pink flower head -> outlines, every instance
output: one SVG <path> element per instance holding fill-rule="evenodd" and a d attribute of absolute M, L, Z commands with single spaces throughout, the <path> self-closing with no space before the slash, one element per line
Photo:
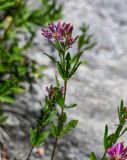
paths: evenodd
<path fill-rule="evenodd" d="M 71 23 L 67 23 L 63 22 L 65 23 L 58 22 L 58 24 L 56 25 L 53 23 L 48 25 L 48 29 L 42 29 L 42 35 L 52 42 L 53 42 L 57 41 L 61 43 L 65 43 L 68 47 L 68 48 L 72 47 L 73 43 L 77 42 L 76 41 L 76 38 L 73 38 L 72 35 L 73 29 L 73 25 L 69 24 Z"/>
<path fill-rule="evenodd" d="M 122 143 L 116 143 L 118 144 L 114 145 L 108 149 L 107 148 L 107 152 L 109 156 L 110 160 L 126 160 L 127 158 L 127 147 L 125 148 L 124 149 L 124 144 Z"/>

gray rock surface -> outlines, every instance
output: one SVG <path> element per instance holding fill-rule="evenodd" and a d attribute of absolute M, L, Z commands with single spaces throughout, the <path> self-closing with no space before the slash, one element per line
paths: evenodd
<path fill-rule="evenodd" d="M 127 104 L 127 69 L 127 53 L 127 0 L 67 0 L 59 0 L 64 3 L 64 20 L 73 23 L 77 34 L 80 33 L 78 29 L 80 25 L 84 22 L 90 25 L 91 32 L 95 34 L 96 40 L 98 43 L 96 47 L 90 52 L 84 55 L 83 59 L 84 58 L 89 61 L 89 65 L 82 65 L 79 69 L 76 74 L 69 83 L 68 88 L 67 99 L 67 103 L 75 101 L 78 105 L 78 109 L 72 109 L 68 114 L 70 118 L 79 119 L 79 124 L 77 128 L 70 134 L 64 138 L 60 140 L 58 145 L 56 159 L 54 160 L 87 160 L 89 155 L 91 151 L 94 151 L 99 158 L 99 160 L 103 152 L 103 135 L 105 124 L 109 124 L 111 130 L 113 130 L 117 121 L 116 116 L 117 108 L 122 98 Z M 36 59 L 40 64 L 45 64 L 49 67 L 44 71 L 47 76 L 34 85 L 34 90 L 35 92 L 33 96 L 27 93 L 20 98 L 16 105 L 22 107 L 22 103 L 25 108 L 26 108 L 32 111 L 38 111 L 40 107 L 38 101 L 43 98 L 45 91 L 45 87 L 51 83 L 53 83 L 53 76 L 55 72 L 55 69 L 49 60 L 40 53 L 44 51 L 50 52 L 50 49 L 48 47 L 44 47 L 46 42 L 45 41 L 40 34 L 40 29 L 34 42 L 38 43 L 38 47 L 34 52 L 32 48 L 32 58 Z M 52 149 L 52 145 L 46 145 L 45 156 L 48 160 Z M 24 149 L 22 144 L 19 145 L 20 150 Z M 52 140 L 48 140 L 48 142 L 52 142 Z"/>

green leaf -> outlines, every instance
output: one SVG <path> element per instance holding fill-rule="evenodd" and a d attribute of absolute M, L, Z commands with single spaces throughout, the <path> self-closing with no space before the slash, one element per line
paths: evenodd
<path fill-rule="evenodd" d="M 20 66 L 17 68 L 20 75 L 23 75 L 27 73 L 28 70 L 29 69 L 23 66 Z"/>
<path fill-rule="evenodd" d="M 89 50 L 93 48 L 94 48 L 94 45 L 95 47 L 97 43 L 95 42 L 90 45 L 82 49 L 84 51 Z"/>
<path fill-rule="evenodd" d="M 83 53 L 83 51 L 79 52 L 76 54 L 74 56 L 71 60 L 72 63 L 75 63 L 75 67 L 76 66 L 79 60 Z"/>
<path fill-rule="evenodd" d="M 8 67 L 7 67 L 2 64 L 0 64 L 0 73 L 6 73 L 7 70 L 8 72 Z"/>
<path fill-rule="evenodd" d="M 57 99 L 57 103 L 61 106 L 60 107 L 64 108 L 64 97 L 62 95 Z"/>
<path fill-rule="evenodd" d="M 44 144 L 45 140 L 48 136 L 49 135 L 49 131 L 46 131 L 40 134 L 36 143 L 36 146 L 40 146 L 40 145 Z"/>
<path fill-rule="evenodd" d="M 121 121 L 123 117 L 124 111 L 124 104 L 122 99 L 119 107 L 118 106 L 118 111 L 119 121 Z"/>
<path fill-rule="evenodd" d="M 26 90 L 24 88 L 18 87 L 12 87 L 11 90 L 12 92 L 17 93 L 24 93 Z"/>
<path fill-rule="evenodd" d="M 84 60 L 83 59 L 82 64 L 87 65 L 85 64 L 89 64 L 90 63 L 86 60 Z"/>
<path fill-rule="evenodd" d="M 59 44 L 58 40 L 54 45 L 54 46 L 61 56 L 61 54 L 64 54 L 64 51 L 62 46 L 60 42 Z"/>
<path fill-rule="evenodd" d="M 42 53 L 45 55 L 50 58 L 53 62 L 57 63 L 56 59 L 52 56 L 46 53 Z"/>
<path fill-rule="evenodd" d="M 118 109 L 118 113 L 119 121 L 120 123 L 121 117 L 119 106 Z"/>
<path fill-rule="evenodd" d="M 82 62 L 80 62 L 76 65 L 78 66 L 74 66 L 70 74 L 69 73 L 69 77 L 73 76 L 73 75 L 77 70 L 79 66 L 80 66 Z"/>
<path fill-rule="evenodd" d="M 52 110 L 54 111 L 50 111 L 50 113 L 46 118 L 46 120 L 45 118 L 43 124 L 47 125 L 48 123 L 49 125 L 49 121 L 50 123 L 53 118 L 58 112 L 57 110 Z"/>
<path fill-rule="evenodd" d="M 62 120 L 62 124 L 66 122 L 67 118 L 67 116 L 65 112 L 62 114 L 61 122 Z"/>
<path fill-rule="evenodd" d="M 90 160 L 96 160 L 96 157 L 94 153 L 92 152 L 90 155 Z"/>
<path fill-rule="evenodd" d="M 60 88 L 60 83 L 58 79 L 57 75 L 55 75 L 56 86 L 59 88 Z"/>
<path fill-rule="evenodd" d="M 59 127 L 55 126 L 53 122 L 50 123 L 50 128 L 51 134 L 55 137 L 59 136 L 58 135 L 58 128 Z"/>
<path fill-rule="evenodd" d="M 124 104 L 122 99 L 120 105 L 120 109 L 122 112 L 124 108 Z"/>
<path fill-rule="evenodd" d="M 44 145 L 45 140 L 48 136 L 49 135 L 49 131 L 39 132 L 41 131 L 37 128 L 34 129 L 30 128 L 30 141 L 33 147 L 42 145 L 43 143 Z"/>
<path fill-rule="evenodd" d="M 66 69 L 65 73 L 66 77 L 69 77 L 69 75 L 71 68 L 71 56 L 69 52 L 67 52 L 66 59 L 66 67 L 65 71 Z"/>
<path fill-rule="evenodd" d="M 8 3 L 4 3 L 3 6 L 1 3 L 0 8 L 0 10 L 4 10 L 9 8 L 10 7 L 14 6 L 15 2 L 6 2 Z"/>
<path fill-rule="evenodd" d="M 105 128 L 104 137 L 103 141 L 104 143 L 104 147 L 106 151 L 107 148 L 107 143 L 108 131 L 108 125 L 106 125 Z"/>
<path fill-rule="evenodd" d="M 61 137 L 62 137 L 72 130 L 72 129 L 76 127 L 78 123 L 78 120 L 71 120 L 71 121 L 67 123 L 67 124 L 63 129 L 63 131 L 61 131 L 60 136 Z"/>
<path fill-rule="evenodd" d="M 107 137 L 106 148 L 107 149 L 112 146 L 112 145 L 116 143 L 115 134 L 113 133 L 111 134 Z"/>
<path fill-rule="evenodd" d="M 93 34 L 89 34 L 88 32 L 89 30 L 89 26 L 88 26 L 85 24 L 83 24 L 80 28 L 80 29 L 82 33 L 79 37 L 78 44 L 78 51 L 82 51 L 80 50 L 85 51 L 91 49 L 96 45 L 96 44 L 97 43 L 92 40 L 93 36 Z"/>
<path fill-rule="evenodd" d="M 127 128 L 125 128 L 122 132 L 119 137 L 121 137 L 127 130 Z"/>
<path fill-rule="evenodd" d="M 62 78 L 65 79 L 64 72 L 64 70 L 61 64 L 58 62 L 57 65 L 58 70 Z"/>
<path fill-rule="evenodd" d="M 33 129 L 31 127 L 29 131 L 30 135 L 30 142 L 32 146 L 35 146 L 36 142 L 37 136 L 38 131 L 37 128 Z"/>
<path fill-rule="evenodd" d="M 1 102 L 5 103 L 3 102 L 8 103 L 14 103 L 15 101 L 15 99 L 8 96 L 0 96 L 0 102 Z"/>

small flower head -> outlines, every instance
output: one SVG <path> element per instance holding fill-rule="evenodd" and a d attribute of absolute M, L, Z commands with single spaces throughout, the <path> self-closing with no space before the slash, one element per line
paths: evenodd
<path fill-rule="evenodd" d="M 54 97 L 55 93 L 59 91 L 62 95 L 63 97 L 65 92 L 64 87 L 61 87 L 60 89 L 52 86 L 52 84 L 50 87 L 46 87 L 46 91 L 47 89 L 49 99 L 52 99 Z"/>
<path fill-rule="evenodd" d="M 65 23 L 58 22 L 58 24 L 56 25 L 53 23 L 48 25 L 48 29 L 42 29 L 42 35 L 47 38 L 47 39 L 53 43 L 58 42 L 67 45 L 68 48 L 72 47 L 72 45 L 76 42 L 76 38 L 73 38 L 72 35 L 73 29 L 73 25 L 69 24 L 71 23 L 67 23 L 63 22 Z"/>
<path fill-rule="evenodd" d="M 116 143 L 118 144 L 114 145 L 107 150 L 107 152 L 109 156 L 110 160 L 126 160 L 127 158 L 127 148 L 124 148 L 124 144 L 122 143 Z"/>
<path fill-rule="evenodd" d="M 48 93 L 49 98 L 52 98 L 55 90 L 53 86 L 51 84 L 50 88 L 48 87 L 46 87 L 46 89 Z"/>

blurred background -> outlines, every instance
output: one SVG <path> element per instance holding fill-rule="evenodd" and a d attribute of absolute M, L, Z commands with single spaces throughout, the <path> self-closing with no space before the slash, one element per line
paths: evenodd
<path fill-rule="evenodd" d="M 54 76 L 57 72 L 53 63 L 44 55 L 41 53 L 45 52 L 56 56 L 56 53 L 54 49 L 41 35 L 41 28 L 54 21 L 60 20 L 69 22 L 74 25 L 74 34 L 82 37 L 80 43 L 83 43 L 79 48 L 79 40 L 78 45 L 71 49 L 72 53 L 77 53 L 77 50 L 87 46 L 88 48 L 82 58 L 83 62 L 84 62 L 70 81 L 68 86 L 67 99 L 67 103 L 74 102 L 78 104 L 77 108 L 71 110 L 68 114 L 70 118 L 79 119 L 78 127 L 65 137 L 59 141 L 56 154 L 56 160 L 87 160 L 91 151 L 95 152 L 99 160 L 103 152 L 103 136 L 105 124 L 109 124 L 110 130 L 114 129 L 117 122 L 117 108 L 122 98 L 127 104 L 127 84 L 126 80 L 127 76 L 126 70 L 127 64 L 127 41 L 127 0 L 116 0 L 45 0 L 36 1 L 32 0 L 0 0 L 0 127 L 0 140 L 1 150 L 4 154 L 5 160 L 10 160 L 19 159 L 24 160 L 30 148 L 29 139 L 29 127 L 36 125 L 36 120 L 40 113 L 40 106 L 39 101 L 42 100 L 46 92 L 45 88 L 51 84 L 54 84 Z M 41 157 L 36 155 L 36 151 L 34 151 L 30 160 L 49 159 L 53 148 L 53 139 L 49 138 L 46 143 L 42 148 L 44 152 Z"/>

